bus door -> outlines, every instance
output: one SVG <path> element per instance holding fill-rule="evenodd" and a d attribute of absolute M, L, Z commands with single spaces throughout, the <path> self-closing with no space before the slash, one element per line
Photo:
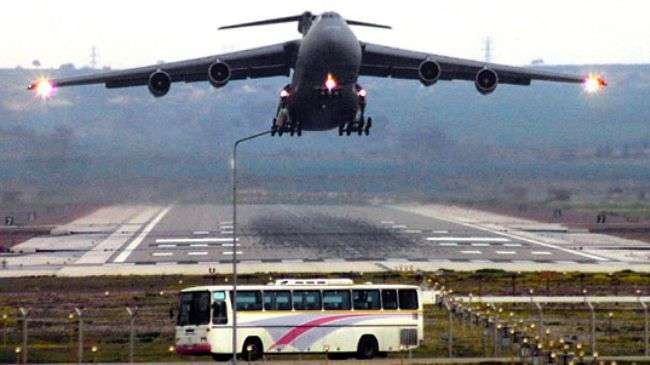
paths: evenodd
<path fill-rule="evenodd" d="M 177 323 L 176 336 L 177 352 L 182 353 L 191 354 L 208 353 L 211 351 L 207 336 L 210 327 L 211 295 L 209 291 L 197 291 L 195 292 L 182 292 L 180 296 L 180 305 Z"/>

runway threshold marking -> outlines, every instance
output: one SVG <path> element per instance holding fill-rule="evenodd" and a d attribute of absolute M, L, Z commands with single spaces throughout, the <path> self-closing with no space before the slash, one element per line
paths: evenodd
<path fill-rule="evenodd" d="M 125 262 L 135 248 L 140 245 L 145 238 L 172 208 L 174 205 L 172 204 L 164 209 L 153 219 L 147 225 L 135 239 L 119 254 L 113 262 L 116 263 L 121 263 Z"/>
<path fill-rule="evenodd" d="M 599 261 L 607 261 L 609 259 L 598 256 L 561 247 L 556 245 L 543 242 L 533 239 L 510 233 L 501 232 L 475 224 L 460 221 L 447 218 L 448 217 L 441 217 L 436 214 L 429 214 L 421 212 L 415 212 L 408 209 L 397 207 L 392 207 L 398 210 L 444 221 L 453 223 L 483 231 L 492 233 L 503 237 L 507 237 L 518 240 L 539 245 L 545 247 L 550 248 L 564 252 L 585 257 Z"/>
<path fill-rule="evenodd" d="M 224 254 L 222 255 L 233 255 L 233 251 L 226 251 L 222 253 Z M 237 253 L 236 251 L 237 255 L 241 255 L 242 253 L 242 251 L 237 251 Z"/>
<path fill-rule="evenodd" d="M 516 253 L 516 251 L 496 251 L 497 254 L 504 255 L 515 255 Z"/>
<path fill-rule="evenodd" d="M 160 239 L 156 239 L 155 243 L 211 243 L 232 242 L 234 238 L 219 238 L 213 237 L 215 238 L 176 238 Z M 239 241 L 239 239 L 236 240 Z"/>
<path fill-rule="evenodd" d="M 429 241 L 446 241 L 467 242 L 510 242 L 510 239 L 502 237 L 427 237 L 426 240 Z"/>

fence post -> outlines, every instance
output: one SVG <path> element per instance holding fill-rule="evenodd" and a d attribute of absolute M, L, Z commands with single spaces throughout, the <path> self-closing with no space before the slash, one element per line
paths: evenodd
<path fill-rule="evenodd" d="M 135 320 L 137 313 L 138 309 L 137 307 L 133 308 L 127 307 L 126 310 L 129 315 L 130 319 L 130 325 L 129 348 L 129 363 L 133 363 L 134 352 L 135 330 Z"/>
<path fill-rule="evenodd" d="M 83 336 L 83 310 L 84 309 L 75 307 L 75 311 L 78 317 L 78 362 L 80 365 L 83 361 L 83 345 L 84 341 Z"/>
<path fill-rule="evenodd" d="M 639 300 L 639 302 L 644 312 L 644 355 L 646 356 L 650 356 L 649 335 L 649 324 L 648 307 L 646 303 Z"/>
<path fill-rule="evenodd" d="M 453 321 L 451 308 L 448 302 L 448 301 L 445 300 L 444 305 L 448 312 L 448 357 L 452 359 L 453 353 L 453 334 L 452 327 Z"/>
<path fill-rule="evenodd" d="M 23 337 L 22 340 L 22 360 L 24 364 L 27 364 L 28 354 L 28 324 L 28 315 L 31 309 L 27 308 L 21 307 L 20 306 L 19 311 L 22 318 L 23 325 L 22 332 Z"/>
<path fill-rule="evenodd" d="M 590 338 L 591 346 L 592 353 L 593 353 L 597 352 L 596 347 L 596 320 L 595 309 L 592 303 L 588 301 L 586 301 L 586 303 L 591 313 L 591 334 Z"/>

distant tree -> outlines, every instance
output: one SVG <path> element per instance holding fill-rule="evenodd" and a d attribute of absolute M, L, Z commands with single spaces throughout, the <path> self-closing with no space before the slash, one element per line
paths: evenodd
<path fill-rule="evenodd" d="M 37 59 L 36 59 L 32 61 L 32 66 L 36 68 L 42 67 L 41 66 L 41 62 Z"/>

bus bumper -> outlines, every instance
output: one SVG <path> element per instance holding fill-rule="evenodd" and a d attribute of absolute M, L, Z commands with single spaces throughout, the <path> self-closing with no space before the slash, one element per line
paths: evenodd
<path fill-rule="evenodd" d="M 176 353 L 180 355 L 206 355 L 211 353 L 211 347 L 209 343 L 203 343 L 199 344 L 178 345 L 176 348 Z"/>

